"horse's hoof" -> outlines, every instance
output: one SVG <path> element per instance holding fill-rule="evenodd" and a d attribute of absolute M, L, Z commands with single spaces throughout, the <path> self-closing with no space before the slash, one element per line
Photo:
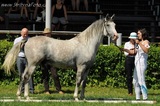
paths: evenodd
<path fill-rule="evenodd" d="M 79 98 L 81 99 L 79 100 L 85 100 L 84 96 Z"/>
<path fill-rule="evenodd" d="M 16 95 L 19 96 L 20 96 L 21 93 L 18 91 Z"/>
<path fill-rule="evenodd" d="M 77 98 L 75 98 L 75 101 L 79 101 L 79 99 Z"/>
<path fill-rule="evenodd" d="M 27 95 L 26 100 L 30 100 L 30 97 L 28 96 Z"/>
<path fill-rule="evenodd" d="M 17 100 L 21 100 L 21 96 L 16 97 L 19 99 Z"/>

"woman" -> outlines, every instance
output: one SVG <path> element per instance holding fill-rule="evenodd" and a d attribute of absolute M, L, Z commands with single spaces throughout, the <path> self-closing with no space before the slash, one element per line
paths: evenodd
<path fill-rule="evenodd" d="M 71 0 L 72 7 L 73 11 L 77 10 L 77 11 L 81 10 L 79 9 L 81 0 Z M 88 0 L 83 0 L 85 8 L 85 11 L 88 11 Z"/>
<path fill-rule="evenodd" d="M 25 17 L 28 22 L 29 18 L 27 7 L 27 4 L 29 4 L 29 0 L 17 0 L 17 3 L 23 5 L 19 7 L 22 9 L 20 10 L 21 20 L 23 20 L 23 13 L 25 13 Z"/>
<path fill-rule="evenodd" d="M 148 97 L 146 84 L 145 81 L 145 71 L 147 68 L 147 63 L 149 48 L 150 48 L 149 44 L 150 44 L 148 40 L 147 41 L 148 35 L 146 30 L 145 28 L 143 29 L 139 29 L 137 33 L 138 33 L 138 39 L 136 40 L 135 41 L 137 45 L 136 50 L 137 52 L 135 58 L 135 66 L 133 78 L 133 84 L 135 89 L 136 99 L 137 100 L 141 99 L 140 98 L 140 95 L 142 91 L 143 100 L 147 100 Z"/>
<path fill-rule="evenodd" d="M 59 29 L 59 28 L 60 23 L 63 27 L 63 30 L 66 30 L 66 25 L 68 22 L 67 12 L 66 7 L 62 2 L 62 0 L 57 0 L 57 3 L 56 4 L 52 6 L 52 12 L 53 20 L 52 18 L 53 26 L 53 30 L 57 30 Z M 56 26 L 56 29 L 55 28 Z"/>

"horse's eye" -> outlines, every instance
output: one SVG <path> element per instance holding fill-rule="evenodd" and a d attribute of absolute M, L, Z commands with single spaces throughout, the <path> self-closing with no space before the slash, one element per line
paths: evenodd
<path fill-rule="evenodd" d="M 109 24 L 106 25 L 109 26 Z"/>

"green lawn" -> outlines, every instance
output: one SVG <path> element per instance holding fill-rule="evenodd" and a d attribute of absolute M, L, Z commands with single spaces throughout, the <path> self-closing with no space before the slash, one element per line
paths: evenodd
<path fill-rule="evenodd" d="M 91 103 L 82 101 L 80 102 L 75 102 L 73 98 L 74 87 L 63 87 L 62 89 L 64 90 L 65 94 L 58 94 L 55 90 L 55 88 L 50 88 L 51 92 L 50 96 L 43 93 L 43 89 L 44 89 L 42 85 L 40 85 L 35 87 L 35 94 L 29 94 L 32 100 L 38 99 L 43 100 L 46 102 L 19 102 L 20 101 L 12 102 L 0 102 L 0 106 L 40 106 L 49 106 L 53 105 L 60 106 L 85 106 L 83 105 L 92 106 L 131 106 L 131 105 L 136 106 L 144 106 L 149 105 L 156 106 L 160 105 L 160 91 L 158 90 L 153 90 L 149 89 L 148 101 L 149 100 L 154 101 L 154 100 L 158 102 L 154 104 L 136 103 L 136 104 L 128 102 L 126 103 L 107 103 L 101 102 Z M 131 96 L 128 96 L 127 91 L 127 89 L 114 88 L 100 87 L 86 87 L 86 93 L 85 91 L 86 100 L 102 100 L 100 101 L 107 100 L 117 101 L 124 100 L 130 101 L 135 100 L 135 95 Z M 16 94 L 17 88 L 17 86 L 13 86 L 9 85 L 7 86 L 0 86 L 0 100 L 7 99 L 17 100 Z M 72 102 L 47 102 L 45 101 L 48 100 L 72 100 Z"/>

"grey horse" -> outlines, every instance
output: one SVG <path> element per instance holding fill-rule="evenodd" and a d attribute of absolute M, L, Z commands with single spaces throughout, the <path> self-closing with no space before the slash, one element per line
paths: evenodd
<path fill-rule="evenodd" d="M 68 40 L 62 40 L 54 39 L 49 37 L 41 36 L 36 36 L 31 38 L 25 43 L 25 47 L 24 47 L 26 58 L 28 63 L 26 67 L 18 88 L 17 94 L 20 98 L 22 84 L 25 83 L 25 89 L 24 96 L 29 99 L 28 92 L 28 81 L 33 73 L 37 65 L 38 65 L 45 60 L 46 64 L 50 65 L 51 66 L 63 68 L 72 68 L 77 69 L 76 78 L 76 84 L 75 88 L 74 95 L 75 100 L 79 100 L 78 94 L 78 90 L 81 84 L 82 87 L 80 95 L 81 100 L 82 99 L 86 98 L 84 94 L 86 85 L 86 80 L 90 67 L 93 65 L 98 48 L 102 41 L 104 36 L 108 36 L 112 37 L 113 40 L 115 40 L 119 37 L 115 28 L 115 24 L 113 20 L 113 16 L 109 17 L 107 14 L 107 16 L 94 22 L 87 28 L 76 36 Z M 6 71 L 8 73 L 10 73 L 11 68 L 14 64 L 16 60 L 17 54 L 19 53 L 21 42 L 13 46 L 10 51 L 6 54 L 5 60 L 2 66 Z"/>

